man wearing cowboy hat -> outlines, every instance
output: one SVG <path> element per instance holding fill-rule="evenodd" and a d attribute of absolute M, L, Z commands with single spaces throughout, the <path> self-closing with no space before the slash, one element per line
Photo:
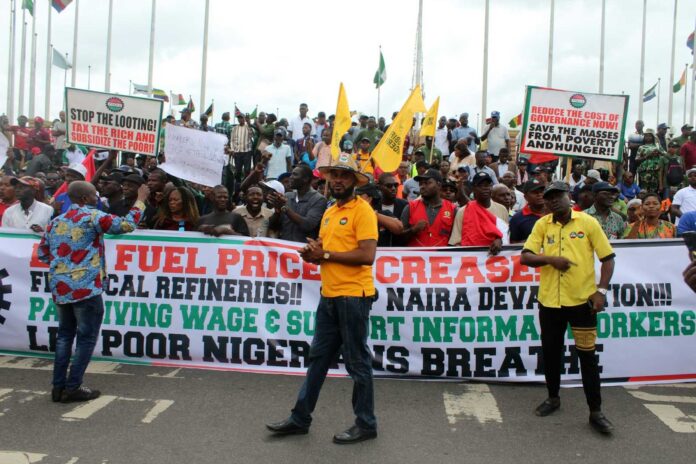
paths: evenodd
<path fill-rule="evenodd" d="M 267 428 L 279 435 L 306 434 L 312 422 L 312 414 L 329 367 L 341 346 L 346 369 L 354 381 L 353 396 L 353 407 L 356 418 L 355 424 L 347 430 L 334 436 L 333 441 L 339 444 L 350 444 L 377 437 L 372 374 L 372 357 L 367 342 L 369 314 L 375 294 L 372 266 L 375 258 L 378 235 L 377 218 L 371 206 L 361 198 L 355 196 L 354 188 L 368 183 L 368 177 L 359 172 L 355 162 L 349 154 L 342 153 L 335 164 L 319 168 L 327 179 L 332 195 L 338 201 L 324 212 L 318 240 L 310 240 L 300 251 L 301 258 L 310 263 L 321 264 L 321 296 L 316 315 L 316 328 L 309 355 L 309 365 L 306 378 L 290 417 L 283 421 L 267 424 Z"/>
<path fill-rule="evenodd" d="M 51 219 L 53 212 L 53 208 L 46 204 L 36 201 L 36 197 L 42 187 L 40 181 L 33 177 L 26 176 L 19 178 L 11 178 L 10 183 L 14 188 L 19 202 L 8 208 L 2 216 L 2 226 L 6 227 L 24 229 L 29 229 L 37 233 L 42 232 Z"/>

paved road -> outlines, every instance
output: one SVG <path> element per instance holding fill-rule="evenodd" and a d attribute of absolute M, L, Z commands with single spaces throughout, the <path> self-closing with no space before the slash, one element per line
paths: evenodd
<path fill-rule="evenodd" d="M 601 437 L 589 427 L 581 389 L 562 390 L 563 408 L 550 418 L 536 418 L 531 411 L 546 393 L 542 385 L 499 385 L 381 380 L 375 385 L 380 437 L 376 440 L 350 446 L 332 445 L 331 436 L 352 424 L 350 401 L 351 383 L 348 379 L 327 380 L 309 435 L 277 438 L 267 433 L 263 422 L 285 418 L 303 378 L 299 377 L 135 366 L 112 363 L 92 363 L 86 384 L 102 390 L 102 398 L 86 404 L 55 404 L 50 401 L 49 386 L 51 364 L 49 360 L 0 356 L 0 464 L 35 462 L 43 464 L 132 463 L 335 463 L 536 463 L 540 462 L 665 463 L 696 463 L 696 384 L 649 386 L 637 388 L 612 387 L 604 389 L 605 411 L 618 427 L 612 438 Z"/>

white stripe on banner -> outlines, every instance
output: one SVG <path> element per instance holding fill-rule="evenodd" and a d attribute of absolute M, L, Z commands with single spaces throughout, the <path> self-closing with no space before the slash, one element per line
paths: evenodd
<path fill-rule="evenodd" d="M 133 234 L 106 240 L 107 279 L 104 322 L 94 355 L 97 360 L 167 366 L 294 374 L 305 373 L 321 283 L 317 267 L 300 261 L 297 244 L 278 240 L 233 237 L 211 238 L 195 233 L 140 231 Z M 370 343 L 373 353 L 376 377 L 488 380 L 510 382 L 543 381 L 537 311 L 538 271 L 519 264 L 520 246 L 509 246 L 499 255 L 491 258 L 483 248 L 379 249 L 374 268 L 378 296 L 370 316 Z M 689 259 L 681 240 L 643 241 L 615 241 L 616 268 L 607 297 L 607 310 L 598 316 L 597 353 L 605 382 L 635 383 L 696 381 L 696 351 L 692 348 L 696 325 L 696 299 L 680 276 Z M 58 317 L 47 287 L 47 268 L 31 256 L 38 242 L 36 235 L 0 232 L 0 353 L 19 355 L 52 356 Z M 564 360 L 564 384 L 578 385 L 580 370 L 572 339 L 568 338 Z M 114 364 L 104 364 L 102 371 L 115 372 Z M 331 375 L 346 375 L 341 364 Z"/>

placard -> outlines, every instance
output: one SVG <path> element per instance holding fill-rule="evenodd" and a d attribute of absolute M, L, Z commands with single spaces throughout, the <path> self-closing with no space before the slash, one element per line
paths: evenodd
<path fill-rule="evenodd" d="M 158 152 L 163 102 L 159 100 L 65 87 L 67 142 L 92 147 L 118 150 L 156 156 Z"/>
<path fill-rule="evenodd" d="M 191 182 L 213 187 L 221 183 L 223 170 L 228 158 L 225 152 L 225 146 L 228 142 L 227 137 L 219 133 L 201 131 L 196 129 L 168 124 L 165 128 L 165 162 L 160 167 L 169 174 Z"/>
<path fill-rule="evenodd" d="M 629 97 L 625 95 L 609 95 L 527 86 L 522 139 L 520 146 L 520 153 L 530 155 L 550 155 L 588 158 L 621 163 L 624 147 L 624 136 Z"/>

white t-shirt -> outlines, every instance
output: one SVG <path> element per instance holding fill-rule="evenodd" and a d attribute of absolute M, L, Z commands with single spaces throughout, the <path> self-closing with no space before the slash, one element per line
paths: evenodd
<path fill-rule="evenodd" d="M 52 207 L 44 203 L 39 202 L 35 200 L 26 213 L 19 202 L 9 207 L 4 213 L 2 217 L 2 227 L 22 229 L 28 229 L 35 224 L 45 228 L 50 221 L 54 212 Z"/>
<path fill-rule="evenodd" d="M 679 190 L 675 195 L 673 201 L 673 205 L 680 206 L 680 210 L 682 214 L 696 210 L 696 189 L 690 186 L 688 186 Z"/>
<path fill-rule="evenodd" d="M 311 135 L 316 135 L 316 130 L 313 121 L 308 117 L 301 119 L 299 115 L 292 119 L 289 123 L 288 130 L 292 132 L 292 138 L 296 141 L 303 139 L 304 137 L 302 129 L 305 123 L 309 123 L 311 127 Z"/>
<path fill-rule="evenodd" d="M 500 124 L 490 130 L 487 137 L 488 147 L 487 151 L 496 157 L 499 153 L 499 150 L 507 146 L 507 142 L 509 139 L 508 131 L 506 127 Z"/>
<path fill-rule="evenodd" d="M 447 138 L 448 133 L 448 129 L 446 127 L 442 129 L 436 129 L 435 134 L 434 143 L 435 147 L 439 149 L 443 154 L 449 153 L 449 144 Z"/>
<path fill-rule="evenodd" d="M 286 160 L 292 158 L 292 151 L 289 145 L 284 143 L 277 147 L 274 143 L 268 146 L 264 149 L 273 155 L 268 162 L 266 177 L 268 179 L 276 179 L 283 173 L 287 172 L 287 164 Z"/>
<path fill-rule="evenodd" d="M 65 135 L 61 135 L 56 137 L 55 147 L 57 150 L 64 149 L 68 146 L 65 141 L 66 137 Z M 59 120 L 53 126 L 54 130 L 66 131 L 66 123 Z"/>

